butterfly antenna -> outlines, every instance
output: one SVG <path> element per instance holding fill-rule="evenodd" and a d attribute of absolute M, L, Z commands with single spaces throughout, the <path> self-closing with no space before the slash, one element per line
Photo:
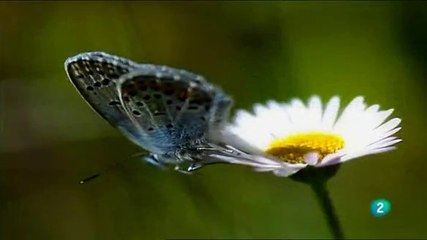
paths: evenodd
<path fill-rule="evenodd" d="M 122 163 L 123 163 L 123 161 L 119 161 L 108 165 L 104 170 L 98 172 L 98 173 L 88 176 L 84 178 L 79 181 L 80 184 L 85 184 L 93 180 L 94 180 L 100 176 L 105 174 L 106 172 L 110 171 L 117 166 Z"/>
<path fill-rule="evenodd" d="M 109 171 L 110 171 L 115 168 L 119 165 L 124 163 L 126 161 L 120 161 L 109 164 L 104 170 L 103 170 L 95 174 L 88 176 L 84 178 L 79 181 L 79 184 L 85 184 L 89 182 L 94 180 Z M 134 158 L 146 155 L 146 153 L 137 153 L 130 156 L 130 158 Z"/>
<path fill-rule="evenodd" d="M 101 175 L 102 174 L 98 173 L 93 175 L 92 175 L 80 180 L 79 184 L 80 182 L 80 184 L 84 184 L 90 181 L 95 179 Z"/>

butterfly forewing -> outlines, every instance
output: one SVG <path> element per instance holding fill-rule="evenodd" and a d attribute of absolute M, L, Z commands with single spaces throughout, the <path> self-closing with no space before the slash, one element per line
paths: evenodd
<path fill-rule="evenodd" d="M 129 118 L 120 101 L 117 90 L 117 83 L 119 78 L 123 75 L 138 68 L 138 64 L 128 60 L 101 52 L 91 52 L 89 53 L 83 53 L 70 58 L 65 63 L 65 67 L 68 77 L 84 99 L 85 99 L 94 110 L 112 125 L 120 129 L 133 141 L 137 143 L 141 135 L 138 130 Z"/>

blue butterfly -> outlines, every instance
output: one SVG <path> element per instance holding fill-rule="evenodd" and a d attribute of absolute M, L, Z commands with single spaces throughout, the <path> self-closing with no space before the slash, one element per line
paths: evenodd
<path fill-rule="evenodd" d="M 68 58 L 65 63 L 65 69 L 69 78 L 80 94 L 93 109 L 110 124 L 118 129 L 133 142 L 150 153 L 143 158 L 151 163 L 161 166 L 174 165 L 177 170 L 188 172 L 193 171 L 207 164 L 223 161 L 214 156 L 236 156 L 240 154 L 226 146 L 222 146 L 213 136 L 224 127 L 227 120 L 232 101 L 222 90 L 208 82 L 204 77 L 187 71 L 159 65 L 147 64 L 139 64 L 124 58 L 101 52 L 87 52 Z"/>

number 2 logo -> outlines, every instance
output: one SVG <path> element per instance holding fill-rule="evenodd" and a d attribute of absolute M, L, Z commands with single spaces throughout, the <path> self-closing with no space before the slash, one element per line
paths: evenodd
<path fill-rule="evenodd" d="M 384 205 L 384 203 L 382 202 L 378 202 L 377 205 L 377 213 L 382 214 L 384 213 L 383 209 Z"/>
<path fill-rule="evenodd" d="M 377 217 L 381 217 L 386 215 L 390 212 L 391 204 L 387 199 L 376 199 L 378 200 L 374 200 L 371 204 L 371 212 L 373 216 Z"/>

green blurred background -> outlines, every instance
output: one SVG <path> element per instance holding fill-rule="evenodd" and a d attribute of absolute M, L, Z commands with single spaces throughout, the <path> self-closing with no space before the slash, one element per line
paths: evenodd
<path fill-rule="evenodd" d="M 347 238 L 427 238 L 426 220 L 427 182 L 424 134 L 427 130 L 426 86 L 427 70 L 427 4 L 422 2 L 0 2 L 0 239 L 155 239 L 180 238 L 331 238 L 320 208 L 308 186 L 267 173 L 257 173 L 243 166 L 209 166 L 190 176 L 154 168 L 130 156 L 141 151 L 93 112 L 78 94 L 65 75 L 63 62 L 68 57 L 84 51 L 101 50 L 142 62 L 171 65 L 200 73 L 232 95 L 236 101 L 233 111 L 238 108 L 249 109 L 253 103 L 265 101 L 272 98 L 285 101 L 293 97 L 307 98 L 314 93 L 326 99 L 336 94 L 342 96 L 345 104 L 357 95 L 364 95 L 368 104 L 379 103 L 383 109 L 395 108 L 394 116 L 403 118 L 402 129 L 398 134 L 403 140 L 396 151 L 363 158 L 344 164 L 328 185 Z M 370 202 L 377 198 L 388 198 L 392 203 L 391 213 L 381 219 L 370 215 Z M 78 180 L 117 162 L 121 163 L 97 179 L 85 185 L 79 185 Z"/>

